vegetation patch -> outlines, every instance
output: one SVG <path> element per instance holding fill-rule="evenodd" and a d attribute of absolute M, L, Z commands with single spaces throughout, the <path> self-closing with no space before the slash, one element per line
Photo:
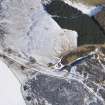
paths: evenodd
<path fill-rule="evenodd" d="M 101 4 L 105 3 L 105 0 L 74 0 L 77 2 L 82 2 L 88 5 L 94 5 Z"/>
<path fill-rule="evenodd" d="M 105 54 L 105 44 L 100 44 L 96 45 L 86 45 L 79 47 L 76 49 L 72 51 L 68 51 L 67 53 L 63 54 L 62 55 L 61 59 L 62 57 L 61 62 L 61 63 L 65 65 L 72 62 L 77 59 L 81 57 L 85 56 L 90 53 L 90 52 L 95 51 L 96 48 L 99 48 L 102 53 Z"/>

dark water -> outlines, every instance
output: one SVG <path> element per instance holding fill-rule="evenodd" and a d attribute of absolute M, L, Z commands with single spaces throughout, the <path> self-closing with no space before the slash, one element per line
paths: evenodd
<path fill-rule="evenodd" d="M 50 4 L 44 5 L 44 6 L 48 13 L 52 15 L 54 20 L 63 28 L 66 29 L 75 30 L 77 31 L 79 35 L 78 40 L 78 45 L 91 44 L 103 44 L 105 41 L 105 33 L 96 21 L 90 17 L 85 14 L 84 14 L 80 11 L 75 8 L 72 7 L 60 0 L 53 0 Z"/>

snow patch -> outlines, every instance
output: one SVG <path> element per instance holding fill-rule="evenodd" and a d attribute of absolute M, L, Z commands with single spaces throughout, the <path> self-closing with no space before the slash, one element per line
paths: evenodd
<path fill-rule="evenodd" d="M 60 54 L 72 49 L 73 47 L 76 48 L 77 46 L 77 34 L 75 31 L 69 30 L 65 30 L 60 27 L 52 18 L 44 9 L 42 3 L 41 5 L 41 0 L 30 0 L 30 3 L 29 0 L 23 0 L 19 1 L 17 0 L 15 1 L 7 0 L 2 2 L 3 10 L 6 11 L 4 20 L 7 20 L 6 26 L 5 26 L 7 31 L 5 35 L 5 37 L 2 44 L 3 44 L 3 48 L 10 48 L 24 55 L 26 55 L 26 58 L 32 56 L 39 62 L 48 63 L 55 60 L 56 62 L 56 59 L 55 58 L 60 56 Z M 7 7 L 9 8 L 6 8 Z"/>
<path fill-rule="evenodd" d="M 1 60 L 0 63 L 0 105 L 26 105 L 22 96 L 20 89 L 21 86 L 19 82 L 14 76 L 7 66 L 6 67 L 6 63 L 5 65 Z"/>

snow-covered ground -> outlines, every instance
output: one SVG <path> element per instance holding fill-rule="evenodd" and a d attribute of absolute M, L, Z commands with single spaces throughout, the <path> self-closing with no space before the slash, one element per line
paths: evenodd
<path fill-rule="evenodd" d="M 70 0 L 65 0 L 63 1 L 70 5 L 76 8 L 86 14 L 90 16 L 94 16 L 96 14 L 100 11 L 101 11 L 103 7 L 101 6 L 91 6 L 83 4 L 84 3 L 76 2 L 74 0 L 74 2 Z"/>
<path fill-rule="evenodd" d="M 1 10 L 0 21 L 0 25 L 2 29 L 0 29 L 4 32 L 0 38 L 0 49 L 4 54 L 5 49 L 10 48 L 11 50 L 15 52 L 15 56 L 19 55 L 20 53 L 22 57 L 26 58 L 26 60 L 31 56 L 32 56 L 40 63 L 47 63 L 52 62 L 56 60 L 56 57 L 59 57 L 61 53 L 63 53 L 70 49 L 78 47 L 77 46 L 77 36 L 78 36 L 76 32 L 71 30 L 65 30 L 60 27 L 50 16 L 43 8 L 43 7 L 40 0 L 11 0 L 2 0 L 1 4 L 2 12 Z M 20 84 L 14 76 L 11 71 L 15 73 L 17 77 L 21 76 L 22 75 L 16 73 L 14 68 L 17 68 L 12 66 L 8 69 L 7 65 L 0 61 L 0 105 L 25 105 L 24 101 L 21 94 L 20 88 Z M 9 63 L 8 66 L 10 66 Z M 11 53 L 14 54 L 13 52 Z"/>
<path fill-rule="evenodd" d="M 14 75 L 12 73 L 5 63 L 3 63 L 0 59 L 0 105 L 26 105 L 22 96 L 20 89 L 21 85 Z"/>
<path fill-rule="evenodd" d="M 35 57 L 38 62 L 42 63 L 46 63 L 53 62 L 54 59 L 55 61 L 57 56 L 58 58 L 60 54 L 77 47 L 77 36 L 78 36 L 76 32 L 71 30 L 65 30 L 60 27 L 47 13 L 48 12 L 44 11 L 43 7 L 40 0 L 13 0 L 3 0 L 2 3 L 2 11 L 1 15 L 2 15 L 6 18 L 0 18 L 0 24 L 3 28 L 5 32 L 5 34 L 0 40 L 1 48 L 0 50 L 7 48 L 10 48 L 18 53 L 19 53 L 23 54 L 26 58 L 30 56 L 31 56 Z M 11 72 L 11 71 L 1 60 L 0 63 L 0 105 L 25 105 L 25 104 L 20 91 L 20 84 Z M 89 7 L 86 7 L 80 4 L 79 5 L 75 4 L 71 5 L 74 6 L 81 10 L 85 13 L 90 14 L 90 11 L 95 8 L 93 7 L 88 10 L 87 8 Z M 56 74 L 58 77 L 57 73 Z"/>
<path fill-rule="evenodd" d="M 12 49 L 22 53 L 23 55 L 27 57 L 32 56 L 38 61 L 41 62 L 49 63 L 50 61 L 54 61 L 56 57 L 60 56 L 60 54 L 66 52 L 66 51 L 71 49 L 72 47 L 75 48 L 77 47 L 77 34 L 75 31 L 69 30 L 65 30 L 60 27 L 51 17 L 43 8 L 42 3 L 41 5 L 41 0 L 30 0 L 30 3 L 29 0 L 17 0 L 13 1 L 9 0 L 3 0 L 2 3 L 3 12 L 5 15 L 5 16 L 1 21 L 0 19 L 0 23 L 2 23 L 2 27 L 7 31 L 4 37 L 6 37 L 2 41 L 3 48 L 12 48 Z M 73 39 L 75 41 L 70 41 Z"/>

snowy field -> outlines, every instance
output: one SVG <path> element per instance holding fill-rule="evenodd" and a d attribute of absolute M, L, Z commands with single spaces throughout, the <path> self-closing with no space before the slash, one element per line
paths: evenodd
<path fill-rule="evenodd" d="M 1 22 L 4 28 L 5 26 L 7 30 L 5 37 L 2 41 L 3 46 L 1 47 L 0 48 L 10 48 L 13 50 L 17 51 L 17 53 L 23 54 L 26 58 L 30 56 L 31 56 L 35 57 L 38 62 L 43 63 L 48 63 L 54 60 L 63 52 L 70 50 L 70 48 L 74 47 L 75 49 L 77 46 L 77 36 L 78 36 L 76 32 L 72 30 L 65 30 L 60 27 L 43 9 L 43 7 L 41 4 L 40 0 L 29 0 L 20 0 L 13 1 L 9 0 L 5 0 L 1 3 L 4 9 L 3 13 L 4 13 L 6 18 L 0 20 L 0 24 Z M 8 66 L 1 61 L 0 62 L 0 105 L 25 105 L 20 89 L 21 85 L 19 82 L 12 73 Z M 82 4 L 78 4 L 69 2 L 67 0 L 64 2 L 66 2 L 82 11 L 82 12 L 87 14 L 91 16 L 94 12 L 95 13 L 101 9 L 99 8 L 96 10 L 96 7 L 87 7 Z M 95 10 L 95 12 L 91 11 Z"/>
<path fill-rule="evenodd" d="M 1 60 L 0 63 L 0 105 L 26 105 L 23 98 L 20 90 L 21 84 L 19 82 L 9 69 L 6 64 L 4 64 Z"/>
<path fill-rule="evenodd" d="M 3 11 L 4 9 L 3 13 L 5 13 L 5 17 L 2 20 L 3 27 L 6 27 L 6 30 L 7 32 L 3 41 L 2 42 L 3 48 L 10 48 L 22 54 L 26 57 L 28 57 L 33 56 L 38 62 L 49 63 L 49 61 L 54 61 L 56 57 L 60 56 L 60 54 L 65 52 L 69 50 L 73 47 L 76 48 L 77 46 L 77 33 L 73 30 L 65 30 L 60 27 L 51 17 L 44 9 L 42 3 L 41 5 L 41 0 L 30 0 L 30 3 L 29 0 L 22 0 L 21 2 L 18 0 L 14 1 L 7 0 L 9 1 L 3 1 L 2 3 Z M 71 41 L 71 39 L 73 40 L 75 41 Z M 6 24 L 3 24 L 4 23 Z"/>

